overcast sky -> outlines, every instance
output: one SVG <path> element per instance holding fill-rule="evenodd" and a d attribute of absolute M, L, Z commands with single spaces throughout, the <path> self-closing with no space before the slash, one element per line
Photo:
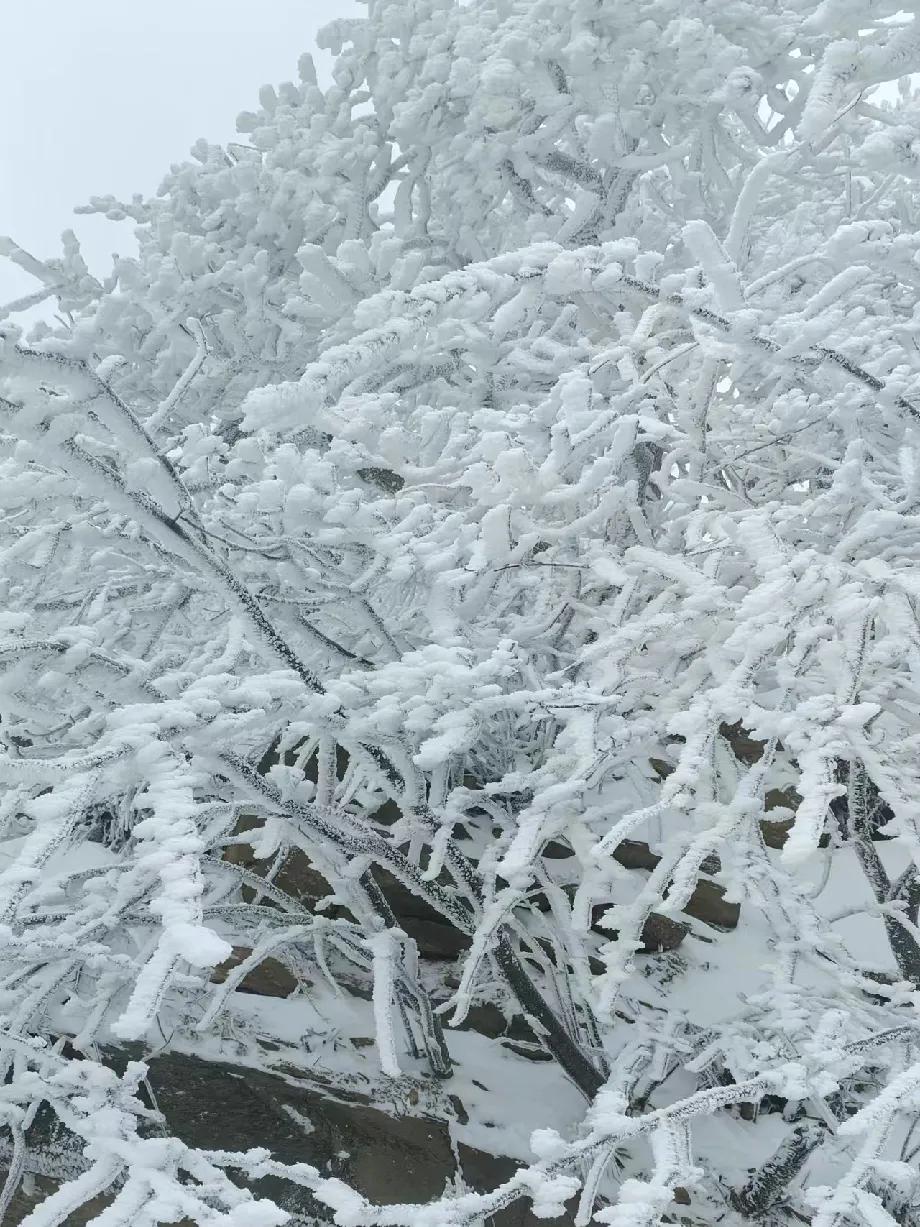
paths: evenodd
<path fill-rule="evenodd" d="M 72 227 L 81 236 L 89 261 L 98 268 L 113 250 L 129 251 L 118 227 L 100 218 L 73 218 L 71 209 L 93 195 L 153 193 L 171 162 L 183 160 L 198 137 L 222 143 L 235 137 L 235 117 L 242 110 L 256 108 L 259 85 L 296 79 L 299 53 L 314 50 L 316 29 L 337 16 L 353 16 L 365 11 L 351 0 L 102 0 L 34 0 L 4 7 L 0 53 L 0 230 L 40 257 L 57 254 L 61 230 Z M 0 258 L 0 302 L 36 288 L 36 282 Z M 328 74 L 328 57 L 318 52 L 317 67 Z"/>

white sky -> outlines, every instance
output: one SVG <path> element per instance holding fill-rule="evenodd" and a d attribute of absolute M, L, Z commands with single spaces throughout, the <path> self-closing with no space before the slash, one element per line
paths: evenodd
<path fill-rule="evenodd" d="M 122 227 L 96 217 L 73 217 L 72 208 L 96 194 L 128 198 L 135 193 L 152 194 L 171 163 L 183 160 L 198 137 L 222 143 L 235 138 L 235 117 L 240 111 L 257 108 L 259 86 L 297 78 L 297 59 L 303 50 L 313 50 L 320 73 L 328 77 L 329 57 L 315 51 L 315 31 L 334 17 L 361 15 L 355 0 L 43 0 L 28 0 L 25 4 L 4 6 L 0 45 L 0 230 L 40 258 L 58 254 L 60 231 L 71 227 L 80 237 L 93 271 L 105 271 L 112 251 L 128 252 L 134 246 Z M 0 303 L 37 288 L 36 281 L 0 258 Z"/>

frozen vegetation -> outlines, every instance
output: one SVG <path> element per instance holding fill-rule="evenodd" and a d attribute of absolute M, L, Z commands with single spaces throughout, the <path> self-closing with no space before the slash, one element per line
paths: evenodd
<path fill-rule="evenodd" d="M 918 228 L 920 8 L 891 0 L 369 0 L 367 18 L 328 26 L 335 84 L 321 91 L 306 55 L 297 82 L 266 88 L 227 149 L 199 142 L 151 200 L 96 198 L 82 210 L 134 221 L 140 252 L 94 278 L 69 231 L 60 256 L 42 261 L 3 239 L 1 251 L 36 277 L 36 293 L 2 311 L 0 359 L 0 1116 L 6 1221 L 28 1175 L 37 1122 L 57 1121 L 78 1159 L 31 1206 L 28 1227 L 93 1220 L 101 1227 L 267 1227 L 295 1220 L 252 1182 L 271 1174 L 305 1190 L 340 1227 L 474 1225 L 513 1205 L 581 1225 L 920 1224 L 920 922 L 920 232 Z M 343 1176 L 275 1157 L 257 1136 L 247 1151 L 206 1149 L 163 1126 L 137 1059 L 164 1050 L 349 1088 L 388 1111 L 446 1121 L 455 1142 L 516 1160 L 515 1174 L 488 1190 L 470 1188 L 459 1167 L 438 1201 L 376 1204 Z M 47 300 L 48 322 L 23 329 L 16 318 Z"/>

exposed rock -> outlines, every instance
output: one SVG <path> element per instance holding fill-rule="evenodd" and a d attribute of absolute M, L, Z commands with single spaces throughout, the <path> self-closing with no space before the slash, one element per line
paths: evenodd
<path fill-rule="evenodd" d="M 476 1190 L 494 1187 L 512 1177 L 518 1166 L 512 1159 L 492 1156 L 459 1142 L 457 1149 L 464 1180 L 471 1187 Z M 485 1222 L 498 1227 L 535 1227 L 539 1220 L 534 1216 L 528 1202 L 522 1199 Z M 548 1221 L 564 1225 L 573 1223 L 578 1201 L 577 1196 L 568 1202 L 565 1215 Z"/>
<path fill-rule="evenodd" d="M 171 1052 L 150 1059 L 149 1082 L 170 1131 L 191 1146 L 236 1151 L 265 1146 L 283 1163 L 306 1162 L 353 1185 L 367 1198 L 381 1204 L 409 1201 L 426 1202 L 441 1195 L 458 1170 L 447 1120 L 406 1114 L 405 1106 L 419 1100 L 410 1087 L 394 1084 L 392 1114 L 338 1087 L 333 1095 L 319 1085 Z M 256 1196 L 270 1197 L 295 1216 L 294 1222 L 331 1221 L 332 1211 L 316 1202 L 305 1188 L 274 1176 L 249 1183 Z M 471 1190 L 486 1191 L 505 1181 L 518 1166 L 511 1158 L 497 1157 L 460 1143 L 457 1148 L 464 1182 Z M 21 1190 L 6 1224 L 17 1225 L 57 1183 L 43 1176 L 36 1178 L 35 1196 Z M 537 1227 L 538 1222 L 525 1198 L 494 1216 L 493 1227 Z M 68 1218 L 68 1224 L 81 1227 L 103 1208 L 106 1199 L 97 1199 L 90 1208 Z M 74 1155 L 79 1157 L 80 1145 L 71 1139 Z M 118 1053 L 114 1063 L 123 1064 L 125 1053 Z M 558 1222 L 572 1223 L 571 1212 Z"/>
<path fill-rule="evenodd" d="M 454 960 L 470 946 L 470 939 L 451 925 L 423 899 L 415 895 L 393 876 L 378 868 L 375 877 L 391 909 L 405 932 L 416 941 L 420 956 L 427 959 Z M 334 894 L 332 888 L 301 850 L 295 848 L 288 851 L 282 865 L 272 878 L 272 885 L 300 904 L 311 909 L 322 899 Z M 252 844 L 233 844 L 225 849 L 223 859 L 259 877 L 264 877 L 273 863 L 271 859 L 256 860 Z M 253 901 L 257 890 L 246 882 L 242 888 L 244 900 Z M 326 914 L 333 917 L 347 915 L 346 909 L 336 906 L 327 909 Z M 243 819 L 236 832 L 241 834 L 252 827 L 243 826 Z"/>
<path fill-rule="evenodd" d="M 4 1223 L 14 1227 L 24 1221 L 29 1214 L 59 1187 L 58 1183 L 47 1177 L 39 1175 L 27 1177 L 14 1196 L 4 1219 Z M 66 1220 L 68 1227 L 85 1227 L 93 1222 L 114 1199 L 110 1194 L 93 1198 L 77 1211 L 71 1213 Z M 189 1220 L 184 1220 L 176 1227 L 182 1227 Z"/>
<path fill-rule="evenodd" d="M 640 953 L 659 953 L 676 949 L 683 941 L 690 927 L 663 914 L 651 912 L 646 919 L 641 932 L 641 940 Z M 609 905 L 596 905 L 592 912 L 592 927 L 615 940 L 618 935 L 617 931 L 606 928 L 603 923 L 603 916 Z"/>
<path fill-rule="evenodd" d="M 653 911 L 647 918 L 642 930 L 642 944 L 640 948 L 643 953 L 658 953 L 676 949 L 683 941 L 688 931 L 689 926 Z"/>
<path fill-rule="evenodd" d="M 764 751 L 764 743 L 750 736 L 739 721 L 731 725 L 722 722 L 719 732 L 728 742 L 734 755 L 740 762 L 751 765 L 759 761 Z M 760 826 L 765 844 L 772 849 L 780 849 L 784 846 L 793 822 L 792 818 L 762 819 Z M 768 812 L 775 809 L 796 810 L 802 798 L 793 786 L 767 789 L 764 795 L 764 809 Z M 674 769 L 672 765 L 661 759 L 654 758 L 649 760 L 660 781 L 666 779 Z M 636 862 L 626 865 L 631 868 L 648 868 L 650 866 Z M 620 855 L 620 849 L 614 854 L 623 864 L 627 863 Z M 628 849 L 623 855 L 635 858 L 635 853 Z M 704 872 L 718 872 L 704 864 Z M 827 837 L 822 835 L 821 846 L 827 846 Z M 636 841 L 624 841 L 632 849 Z"/>
<path fill-rule="evenodd" d="M 422 898 L 416 895 L 386 870 L 375 867 L 375 878 L 391 909 L 404 931 L 415 940 L 421 957 L 444 960 L 454 960 L 470 946 L 470 939 L 446 921 L 442 915 Z"/>
<path fill-rule="evenodd" d="M 763 839 L 768 848 L 780 849 L 784 846 L 794 821 L 794 817 L 771 819 L 764 819 L 759 823 Z M 796 810 L 802 799 L 793 787 L 789 786 L 783 789 L 771 789 L 766 792 L 764 798 L 764 807 L 767 812 L 775 810 Z"/>
<path fill-rule="evenodd" d="M 753 738 L 743 727 L 740 721 L 730 725 L 724 722 L 720 725 L 719 732 L 728 742 L 736 758 L 740 761 L 750 765 L 760 761 L 764 751 L 764 742 Z"/>
<path fill-rule="evenodd" d="M 737 926 L 740 915 L 740 904 L 726 900 L 723 887 L 705 878 L 700 878 L 697 883 L 692 895 L 684 910 L 689 915 L 712 927 L 723 929 L 733 929 Z"/>
<path fill-rule="evenodd" d="M 700 878 L 689 901 L 683 910 L 688 915 L 710 926 L 722 929 L 733 929 L 737 926 L 740 915 L 740 904 L 727 902 L 724 897 L 724 888 L 706 878 Z M 629 869 L 639 869 L 651 872 L 657 867 L 661 858 L 651 850 L 648 844 L 641 841 L 623 840 L 612 853 L 618 863 Z M 675 948 L 667 945 L 662 949 Z M 715 868 L 711 863 L 707 868 Z"/>
<path fill-rule="evenodd" d="M 305 1161 L 352 1184 L 365 1196 L 384 1205 L 407 1200 L 428 1201 L 440 1195 L 457 1170 L 447 1121 L 388 1113 L 338 1091 L 334 1100 L 318 1088 L 261 1072 L 170 1053 L 151 1061 L 150 1082 L 171 1130 L 191 1145 L 234 1150 L 267 1145 L 282 1162 Z M 514 1162 L 463 1146 L 461 1156 L 465 1183 L 481 1192 L 496 1186 L 516 1168 Z M 290 1211 L 331 1219 L 331 1211 L 317 1204 L 305 1190 L 281 1180 L 263 1180 L 253 1183 L 253 1191 L 262 1196 L 272 1196 Z M 497 1227 L 522 1227 L 536 1222 L 526 1201 L 510 1208 L 495 1219 Z"/>
<path fill-rule="evenodd" d="M 246 975 L 240 984 L 236 986 L 236 991 L 261 995 L 268 997 L 288 997 L 297 987 L 298 981 L 295 975 L 279 960 L 268 957 Z M 211 978 L 214 983 L 224 983 L 231 970 L 238 966 L 252 954 L 252 949 L 245 947 L 233 947 L 233 953 L 230 959 L 214 969 Z"/>
<path fill-rule="evenodd" d="M 467 1016 L 470 1028 L 488 1037 L 521 1041 L 533 1044 L 539 1043 L 537 1037 L 522 1015 L 515 1015 L 509 1020 L 498 1007 L 487 1003 L 471 1006 Z"/>
<path fill-rule="evenodd" d="M 629 869 L 639 869 L 651 872 L 657 867 L 661 858 L 656 854 L 652 852 L 648 844 L 642 841 L 624 840 L 613 850 L 613 857 L 622 866 Z"/>
<path fill-rule="evenodd" d="M 550 840 L 543 846 L 543 855 L 549 859 L 566 859 L 571 858 L 574 854 L 573 850 L 568 844 L 558 840 Z"/>
<path fill-rule="evenodd" d="M 408 917 L 397 914 L 397 918 L 404 931 L 415 940 L 420 957 L 428 959 L 449 960 L 453 961 L 471 946 L 471 939 L 447 923 L 416 917 Z"/>
<path fill-rule="evenodd" d="M 402 476 L 388 469 L 376 467 L 368 467 L 357 470 L 357 475 L 363 480 L 378 487 L 387 493 L 393 494 L 402 489 L 405 483 Z"/>
<path fill-rule="evenodd" d="M 374 871 L 374 877 L 394 912 L 399 918 L 414 917 L 443 923 L 443 916 L 425 900 L 404 886 L 402 882 L 387 871 L 377 866 Z"/>
<path fill-rule="evenodd" d="M 664 780 L 672 773 L 674 769 L 673 765 L 662 759 L 656 758 L 649 758 L 649 763 L 660 780 Z"/>
<path fill-rule="evenodd" d="M 522 1015 L 515 1014 L 509 1020 L 498 1005 L 487 1002 L 471 1005 L 464 1020 L 456 1029 L 461 1030 L 473 1030 L 489 1038 L 520 1041 L 532 1044 L 538 1043 L 537 1037 Z M 446 979 L 447 987 L 456 989 L 459 985 L 459 977 L 449 975 Z"/>
<path fill-rule="evenodd" d="M 793 824 L 792 819 L 778 821 L 768 820 L 761 820 L 760 825 L 762 837 L 766 846 L 773 849 L 781 849 L 785 844 Z"/>
<path fill-rule="evenodd" d="M 333 893 L 328 883 L 313 867 L 309 859 L 300 849 L 292 848 L 287 853 L 281 867 L 272 879 L 272 885 L 296 901 L 310 907 L 314 906 L 319 900 Z M 273 863 L 272 858 L 257 859 L 254 854 L 254 847 L 249 844 L 234 844 L 224 849 L 223 861 L 236 865 L 261 878 L 266 876 Z M 244 901 L 251 902 L 256 892 L 252 886 L 244 885 L 242 889 Z M 243 833 L 245 828 L 236 833 Z"/>
<path fill-rule="evenodd" d="M 792 785 L 781 789 L 777 788 L 768 789 L 764 795 L 764 807 L 766 811 L 783 808 L 795 811 L 801 802 L 801 797 Z"/>

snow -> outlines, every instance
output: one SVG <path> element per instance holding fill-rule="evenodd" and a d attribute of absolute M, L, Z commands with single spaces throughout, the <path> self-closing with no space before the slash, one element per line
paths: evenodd
<path fill-rule="evenodd" d="M 11 307 L 0 333 L 0 978 L 0 1097 L 14 1126 L 41 1101 L 84 1140 L 93 1167 L 37 1213 L 50 1222 L 111 1185 L 113 1221 L 277 1222 L 278 1211 L 249 1199 L 224 1172 L 278 1174 L 271 1155 L 206 1155 L 139 1135 L 138 1069 L 120 1080 L 91 1054 L 125 1038 L 362 1091 L 369 1104 L 447 1121 L 453 1139 L 517 1160 L 518 1174 L 490 1195 L 455 1190 L 431 1206 L 380 1207 L 302 1164 L 288 1171 L 353 1227 L 426 1226 L 484 1217 L 521 1198 L 546 1218 L 581 1190 L 577 1222 L 658 1223 L 684 1189 L 692 1222 L 719 1222 L 758 1191 L 771 1222 L 907 1221 L 919 987 L 920 643 L 916 622 L 917 349 L 914 149 L 920 96 L 906 74 L 918 57 L 917 20 L 866 0 L 819 6 L 671 0 L 626 9 L 549 0 L 419 0 L 411 6 L 381 3 L 327 31 L 338 58 L 333 86 L 322 90 L 305 60 L 300 82 L 264 88 L 229 149 L 200 142 L 151 199 L 96 198 L 91 210 L 133 220 L 139 251 L 97 280 L 68 232 L 59 259 L 40 260 L 5 240 L 1 250 L 56 297 L 60 314 L 25 338 Z M 272 958 L 298 987 L 283 1001 L 247 993 Z M 484 1018 L 527 1021 L 527 1042 L 466 1029 Z"/>

